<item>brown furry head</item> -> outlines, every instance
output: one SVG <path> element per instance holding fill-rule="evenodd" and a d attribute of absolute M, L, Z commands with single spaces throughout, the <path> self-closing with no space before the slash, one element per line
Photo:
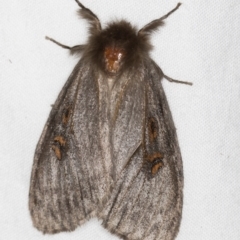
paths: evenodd
<path fill-rule="evenodd" d="M 122 20 L 122 21 L 110 23 L 106 28 L 102 30 L 95 34 L 93 34 L 89 37 L 89 41 L 84 52 L 84 55 L 90 58 L 91 62 L 93 63 L 102 70 L 106 73 L 113 75 L 126 70 L 127 69 L 131 69 L 139 66 L 143 58 L 148 56 L 148 51 L 152 48 L 147 38 L 137 34 L 137 30 L 128 22 Z"/>

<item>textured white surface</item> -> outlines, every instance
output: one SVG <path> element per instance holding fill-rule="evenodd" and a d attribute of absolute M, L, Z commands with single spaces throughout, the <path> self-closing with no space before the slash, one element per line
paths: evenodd
<path fill-rule="evenodd" d="M 152 56 L 166 74 L 174 78 L 194 82 L 192 87 L 164 82 L 165 89 L 176 125 L 183 158 L 185 178 L 183 220 L 177 240 L 240 240 L 240 166 L 239 162 L 240 152 L 240 42 L 240 0 L 225 1 L 185 0 L 179 10 L 166 21 L 166 25 L 152 36 L 152 42 L 155 47 Z M 0 2 L 0 130 L 1 134 L 0 157 L 0 220 L 1 232 L 0 239 L 8 240 L 49 239 L 59 240 L 66 239 L 108 240 L 119 239 L 103 229 L 96 219 L 92 220 L 72 233 L 63 233 L 52 236 L 44 236 L 33 228 L 28 210 L 28 190 L 34 151 L 52 104 L 77 61 L 77 57 L 69 57 L 68 52 L 45 40 L 45 34 L 71 46 L 85 42 L 87 38 L 87 23 L 76 16 L 77 4 L 72 0 L 47 0 L 26 1 L 9 0 Z M 103 24 L 112 19 L 125 18 L 139 27 L 166 13 L 176 5 L 177 1 L 169 0 L 134 1 L 84 0 L 84 4 L 97 14 Z"/>

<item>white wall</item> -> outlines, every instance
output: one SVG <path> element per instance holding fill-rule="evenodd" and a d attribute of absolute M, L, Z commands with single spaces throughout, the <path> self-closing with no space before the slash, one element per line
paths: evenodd
<path fill-rule="evenodd" d="M 193 86 L 175 84 L 164 81 L 163 83 L 171 108 L 177 130 L 183 158 L 185 179 L 184 198 L 184 209 L 181 229 L 177 240 L 240 240 L 240 234 L 240 127 L 240 44 L 240 4 L 239 0 L 231 0 L 227 1 L 183 0 L 183 4 L 178 11 L 166 20 L 166 25 L 151 38 L 155 48 L 152 54 L 153 59 L 159 64 L 166 74 L 174 78 L 194 82 Z M 45 40 L 46 34 L 69 46 L 84 43 L 87 38 L 87 25 L 85 21 L 78 18 L 75 13 L 78 7 L 74 0 L 43 0 L 27 1 L 8 0 L 0 2 L 0 128 L 1 135 L 0 146 L 0 220 L 1 232 L 0 239 L 36 240 L 41 239 L 67 240 L 83 239 L 92 240 L 101 240 L 119 239 L 105 231 L 96 219 L 89 222 L 72 233 L 63 233 L 53 236 L 44 236 L 33 228 L 28 209 L 28 197 L 29 183 L 34 150 L 50 110 L 60 90 L 78 59 L 69 56 L 68 52 Z M 148 1 L 120 0 L 116 1 L 102 0 L 81 0 L 84 4 L 97 14 L 103 24 L 112 19 L 124 17 L 139 27 L 166 13 L 176 5 L 177 1 L 152 0 Z"/>

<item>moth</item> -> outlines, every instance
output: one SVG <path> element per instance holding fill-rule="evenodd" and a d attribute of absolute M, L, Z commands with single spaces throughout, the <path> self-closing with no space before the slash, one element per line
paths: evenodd
<path fill-rule="evenodd" d="M 90 35 L 86 44 L 70 47 L 62 44 L 51 38 L 46 38 L 63 47 L 70 50 L 71 54 L 81 54 L 81 58 L 61 91 L 53 107 L 36 148 L 31 177 L 29 197 L 29 208 L 34 226 L 43 233 L 52 234 L 64 231 L 72 231 L 92 217 L 97 217 L 102 220 L 103 226 L 123 239 L 134 240 L 169 240 L 174 239 L 178 232 L 181 219 L 183 196 L 183 174 L 182 161 L 175 129 L 171 114 L 161 83 L 162 77 L 173 82 L 192 84 L 172 79 L 166 75 L 148 55 L 151 49 L 150 36 L 153 32 L 163 25 L 166 18 L 180 7 L 180 3 L 172 10 L 161 18 L 154 20 L 138 30 L 125 20 L 111 22 L 103 29 L 97 16 L 77 0 L 75 0 L 80 8 L 79 15 L 90 23 L 89 31 Z"/>

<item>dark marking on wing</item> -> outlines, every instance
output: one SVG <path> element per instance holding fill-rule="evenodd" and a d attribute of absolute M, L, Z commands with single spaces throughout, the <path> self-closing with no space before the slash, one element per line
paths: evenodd
<path fill-rule="evenodd" d="M 66 141 L 64 137 L 59 135 L 60 136 L 56 136 L 54 139 L 54 142 L 52 146 L 52 148 L 58 160 L 61 160 L 62 158 L 62 152 L 66 147 Z"/>
<path fill-rule="evenodd" d="M 149 137 L 149 141 L 152 142 L 155 140 L 156 140 L 156 139 L 158 135 L 158 131 L 157 122 L 155 118 L 154 117 L 150 117 L 148 120 L 148 125 Z"/>
<path fill-rule="evenodd" d="M 62 123 L 65 125 L 67 125 L 68 122 L 72 113 L 72 108 L 70 105 L 68 108 L 64 109 L 62 117 Z"/>

